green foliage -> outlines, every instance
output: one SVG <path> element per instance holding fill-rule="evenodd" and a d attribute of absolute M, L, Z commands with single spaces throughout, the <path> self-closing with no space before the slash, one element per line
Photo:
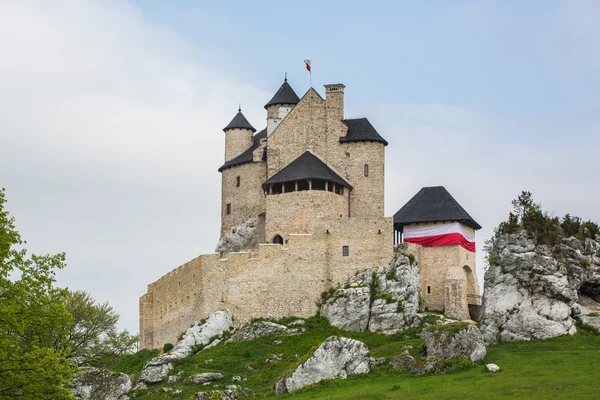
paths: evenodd
<path fill-rule="evenodd" d="M 115 363 L 117 359 L 123 355 L 132 353 L 136 350 L 139 339 L 138 335 L 132 335 L 126 330 L 119 332 L 117 326 L 119 316 L 108 303 L 97 303 L 88 292 L 82 291 L 68 292 L 65 298 L 65 306 L 68 312 L 72 314 L 74 323 L 68 330 L 68 340 L 64 350 L 68 352 L 71 359 L 76 361 L 79 365 L 105 368 Z"/>
<path fill-rule="evenodd" d="M 165 343 L 163 346 L 163 353 L 167 353 L 171 350 L 173 349 L 174 345 L 171 343 Z"/>
<path fill-rule="evenodd" d="M 402 255 L 408 258 L 411 266 L 414 265 L 415 261 L 415 256 L 411 253 L 402 253 Z"/>
<path fill-rule="evenodd" d="M 501 222 L 496 231 L 496 234 L 509 234 L 518 232 L 523 230 L 536 239 L 538 244 L 544 244 L 552 247 L 558 244 L 566 237 L 575 237 L 581 240 L 587 238 L 595 239 L 600 237 L 599 233 L 600 229 L 597 223 L 590 221 L 582 222 L 581 218 L 567 214 L 561 219 L 550 215 L 542 210 L 541 204 L 534 201 L 531 192 L 523 191 L 516 199 L 512 201 L 513 211 L 509 213 L 508 221 Z M 486 242 L 484 249 L 489 255 L 489 250 L 494 241 Z M 496 260 L 492 257 L 488 257 L 488 263 L 493 264 Z"/>
<path fill-rule="evenodd" d="M 158 350 L 152 350 L 144 349 L 132 354 L 128 354 L 120 357 L 112 367 L 115 372 L 120 372 L 124 373 L 128 375 L 134 374 L 135 375 L 139 375 L 145 363 L 159 354 Z"/>
<path fill-rule="evenodd" d="M 72 317 L 67 311 L 64 305 L 64 299 L 68 294 L 66 290 L 54 288 L 56 270 L 61 269 L 65 266 L 65 254 L 36 256 L 28 254 L 22 246 L 25 244 L 16 230 L 14 220 L 4 208 L 5 202 L 5 193 L 3 188 L 0 192 L 0 398 L 41 399 L 70 399 L 70 392 L 68 385 L 73 375 L 75 367 L 67 358 L 67 331 L 73 324 Z"/>

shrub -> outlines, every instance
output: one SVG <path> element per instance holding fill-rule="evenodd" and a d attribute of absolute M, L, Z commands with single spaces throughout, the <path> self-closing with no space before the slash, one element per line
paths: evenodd
<path fill-rule="evenodd" d="M 174 345 L 170 343 L 165 343 L 163 346 L 163 353 L 166 353 L 173 349 Z"/>

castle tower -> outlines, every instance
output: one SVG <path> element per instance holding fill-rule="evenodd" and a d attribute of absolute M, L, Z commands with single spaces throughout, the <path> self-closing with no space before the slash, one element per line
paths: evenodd
<path fill-rule="evenodd" d="M 444 311 L 446 315 L 459 319 L 476 319 L 481 304 L 480 290 L 476 274 L 476 262 L 475 231 L 481 229 L 480 225 L 469 215 L 443 186 L 423 188 L 394 215 L 394 228 L 396 232 L 396 242 L 407 242 L 418 247 L 417 256 L 420 260 L 422 283 L 422 290 L 425 306 L 432 310 Z"/>
<path fill-rule="evenodd" d="M 271 134 L 279 124 L 284 117 L 289 113 L 300 100 L 299 98 L 287 81 L 287 77 L 286 77 L 283 84 L 278 90 L 273 97 L 264 107 L 267 111 L 267 136 L 270 136 Z"/>
<path fill-rule="evenodd" d="M 247 120 L 241 111 L 241 107 L 240 107 L 237 114 L 223 130 L 226 134 L 225 145 L 225 161 L 229 161 L 238 156 L 251 147 L 253 143 L 253 134 L 256 130 Z"/>

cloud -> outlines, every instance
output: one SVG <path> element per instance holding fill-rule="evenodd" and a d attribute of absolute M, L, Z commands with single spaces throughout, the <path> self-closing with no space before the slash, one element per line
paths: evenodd
<path fill-rule="evenodd" d="M 150 24 L 126 2 L 57 1 L 53 2 L 0 2 L 0 47 L 3 53 L 0 63 L 0 185 L 7 187 L 8 205 L 30 247 L 35 252 L 67 252 L 68 268 L 59 274 L 59 284 L 73 288 L 90 290 L 97 299 L 110 302 L 122 316 L 122 326 L 137 332 L 137 304 L 147 285 L 172 269 L 203 252 L 213 252 L 220 225 L 220 174 L 216 171 L 223 161 L 224 127 L 235 114 L 238 102 L 254 107 L 244 107 L 245 115 L 260 128 L 265 115 L 261 105 L 269 99 L 269 93 L 231 78 L 231 73 L 212 69 L 210 60 L 188 54 L 202 51 L 202 42 L 191 46 L 171 31 Z"/>

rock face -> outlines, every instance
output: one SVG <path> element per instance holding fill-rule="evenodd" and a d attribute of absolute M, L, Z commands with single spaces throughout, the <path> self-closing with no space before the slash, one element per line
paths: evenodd
<path fill-rule="evenodd" d="M 215 250 L 215 252 L 219 252 L 222 258 L 228 253 L 257 247 L 261 240 L 261 236 L 264 237 L 258 218 L 251 218 L 242 224 L 232 230 L 221 237 Z"/>
<path fill-rule="evenodd" d="M 80 375 L 73 381 L 72 392 L 73 397 L 81 399 L 100 400 L 123 400 L 129 398 L 125 395 L 132 389 L 132 381 L 126 374 L 113 372 L 108 370 L 93 368 L 85 368 L 80 371 Z"/>
<path fill-rule="evenodd" d="M 469 359 L 473 362 L 482 361 L 486 354 L 486 349 L 481 332 L 477 327 L 463 323 L 457 323 L 448 325 L 432 326 L 424 329 L 421 335 L 425 342 L 425 346 L 427 353 L 427 357 L 433 357 L 438 360 L 457 359 Z"/>
<path fill-rule="evenodd" d="M 188 379 L 192 382 L 196 384 L 202 384 L 222 379 L 223 375 L 219 373 L 201 373 L 190 376 Z"/>
<path fill-rule="evenodd" d="M 336 290 L 331 298 L 327 299 L 321 308 L 321 314 L 327 318 L 331 324 L 341 329 L 358 332 L 366 330 L 388 334 L 392 334 L 418 324 L 421 318 L 419 314 L 421 301 L 421 281 L 420 268 L 416 262 L 412 262 L 407 256 L 397 253 L 396 258 L 390 265 L 381 267 L 376 272 L 366 270 L 352 277 L 343 288 Z"/>
<path fill-rule="evenodd" d="M 184 358 L 191 354 L 195 345 L 210 345 L 211 338 L 221 336 L 231 327 L 232 321 L 232 314 L 228 311 L 217 311 L 209 316 L 203 323 L 195 325 L 187 330 L 181 340 L 177 342 L 173 349 L 168 353 L 158 356 L 147 362 L 140 376 L 139 381 L 147 383 L 156 383 L 162 381 L 168 374 L 172 367 L 171 361 Z"/>
<path fill-rule="evenodd" d="M 308 360 L 303 363 L 288 377 L 284 377 L 278 381 L 275 387 L 277 394 L 284 393 L 290 393 L 303 387 L 309 385 L 316 383 L 322 380 L 339 378 L 346 379 L 348 375 L 364 374 L 370 372 L 372 366 L 373 360 L 368 354 L 368 349 L 362 342 L 352 339 L 340 337 L 329 337 L 311 356 Z"/>
<path fill-rule="evenodd" d="M 600 243 L 590 239 L 580 240 L 574 238 L 564 239 L 562 243 L 551 250 L 545 245 L 539 245 L 523 231 L 519 233 L 500 235 L 494 238 L 489 256 L 490 266 L 486 272 L 481 330 L 487 343 L 499 341 L 544 339 L 577 332 L 573 317 L 598 308 L 600 289 Z"/>
<path fill-rule="evenodd" d="M 255 339 L 261 337 L 285 332 L 288 330 L 286 326 L 267 321 L 257 321 L 244 326 L 234 333 L 230 340 L 231 341 L 246 341 Z"/>

